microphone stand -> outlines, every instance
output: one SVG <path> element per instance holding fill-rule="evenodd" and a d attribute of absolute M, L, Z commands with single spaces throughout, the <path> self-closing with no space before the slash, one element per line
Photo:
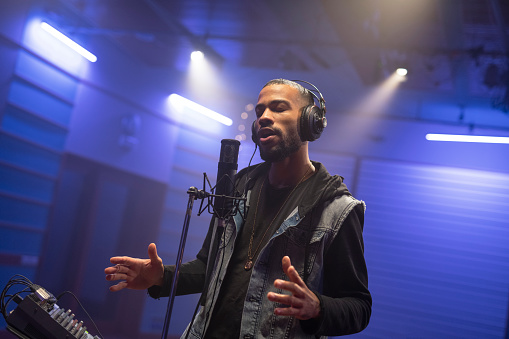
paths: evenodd
<path fill-rule="evenodd" d="M 198 199 L 198 195 L 199 197 L 203 191 L 198 191 L 195 187 L 191 187 L 187 192 L 189 194 L 189 198 L 186 211 L 179 247 L 177 255 L 175 273 L 172 280 L 172 285 L 168 303 L 162 335 L 162 339 L 166 339 L 167 338 L 170 321 L 177 287 L 178 278 L 182 261 L 189 226 L 192 210 L 194 204 L 194 200 Z"/>
<path fill-rule="evenodd" d="M 246 200 L 243 198 L 226 196 L 224 195 L 217 195 L 206 192 L 205 189 L 199 190 L 195 187 L 190 187 L 187 192 L 189 195 L 182 232 L 177 255 L 175 272 L 173 276 L 171 288 L 168 303 L 162 335 L 161 339 L 167 339 L 169 327 L 175 296 L 176 296 L 177 284 L 183 257 L 186 240 L 190 222 L 194 201 L 194 200 L 201 199 L 203 204 L 203 199 L 213 197 L 218 197 L 236 200 Z M 198 213 L 201 214 L 206 208 L 210 206 L 210 203 Z M 204 186 L 206 177 L 204 172 Z M 236 209 L 234 209 L 229 213 L 234 213 Z M 211 273 L 207 273 L 208 276 Z"/>

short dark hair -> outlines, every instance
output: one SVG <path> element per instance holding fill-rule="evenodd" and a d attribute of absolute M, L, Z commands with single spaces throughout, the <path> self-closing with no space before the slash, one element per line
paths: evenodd
<path fill-rule="evenodd" d="M 278 79 L 274 79 L 267 82 L 263 87 L 264 88 L 273 85 L 287 85 L 296 88 L 300 93 L 302 98 L 307 104 L 305 105 L 313 105 L 315 104 L 314 97 L 310 90 L 309 90 L 296 82 L 290 80 L 279 78 Z"/>

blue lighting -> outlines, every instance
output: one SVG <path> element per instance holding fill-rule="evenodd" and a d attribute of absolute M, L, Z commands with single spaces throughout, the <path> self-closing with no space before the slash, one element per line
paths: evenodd
<path fill-rule="evenodd" d="M 169 97 L 171 104 L 177 108 L 187 108 L 208 117 L 221 123 L 227 126 L 231 126 L 233 122 L 231 119 L 209 109 L 196 103 L 177 94 L 171 94 Z"/>
<path fill-rule="evenodd" d="M 41 28 L 66 45 L 84 57 L 91 62 L 97 62 L 97 57 L 93 54 L 63 34 L 47 23 L 45 22 L 41 22 Z"/>
<path fill-rule="evenodd" d="M 462 142 L 485 143 L 490 143 L 509 144 L 509 137 L 482 136 L 470 135 L 463 135 L 441 134 L 427 134 L 425 139 L 432 141 L 441 141 Z"/>

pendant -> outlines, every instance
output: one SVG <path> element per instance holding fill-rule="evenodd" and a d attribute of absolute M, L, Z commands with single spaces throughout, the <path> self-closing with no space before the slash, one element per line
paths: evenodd
<path fill-rule="evenodd" d="M 253 263 L 252 260 L 247 259 L 249 260 L 246 263 L 244 267 L 246 271 L 248 271 L 253 267 Z"/>

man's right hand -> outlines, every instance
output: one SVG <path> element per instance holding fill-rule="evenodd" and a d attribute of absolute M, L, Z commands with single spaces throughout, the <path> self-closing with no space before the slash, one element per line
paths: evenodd
<path fill-rule="evenodd" d="M 107 267 L 104 271 L 106 275 L 106 280 L 111 281 L 122 280 L 115 285 L 110 286 L 110 291 L 116 292 L 125 288 L 141 290 L 146 289 L 154 285 L 163 285 L 163 280 L 164 268 L 162 260 L 157 254 L 156 244 L 151 243 L 148 248 L 149 259 L 140 259 L 123 256 L 110 258 L 110 262 L 115 266 Z"/>

